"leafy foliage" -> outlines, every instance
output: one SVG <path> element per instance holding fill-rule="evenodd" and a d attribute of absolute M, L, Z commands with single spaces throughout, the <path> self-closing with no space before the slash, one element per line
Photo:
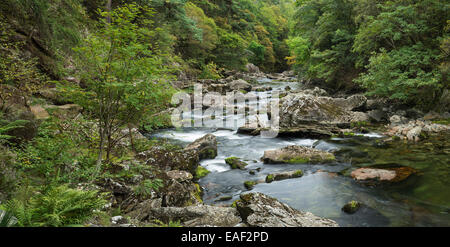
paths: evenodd
<path fill-rule="evenodd" d="M 338 89 L 343 86 L 355 88 L 359 85 L 368 90 L 369 95 L 387 97 L 405 102 L 418 104 L 425 108 L 430 108 L 443 90 L 448 87 L 447 65 L 448 52 L 445 48 L 448 37 L 447 21 L 449 4 L 442 1 L 433 0 L 419 1 L 368 1 L 330 0 L 312 1 L 297 1 L 294 26 L 291 37 L 288 42 L 291 53 L 288 60 L 302 77 L 309 79 L 319 79 L 327 82 L 330 87 Z M 354 79 L 355 84 L 351 84 Z"/>
<path fill-rule="evenodd" d="M 102 158 L 103 147 L 106 142 L 107 159 L 109 159 L 111 151 L 118 139 L 113 139 L 115 134 L 122 125 L 137 123 L 143 115 L 157 111 L 166 106 L 172 91 L 169 84 L 163 79 L 168 70 L 162 63 L 161 56 L 156 47 L 152 47 L 149 39 L 156 33 L 148 28 L 152 23 L 150 19 L 140 17 L 147 15 L 151 16 L 153 12 L 149 9 L 130 4 L 119 8 L 110 13 L 106 12 L 100 13 L 104 17 L 110 17 L 111 22 L 102 19 L 102 25 L 98 32 L 87 37 L 82 46 L 75 49 L 79 57 L 79 65 L 82 70 L 81 76 L 86 82 L 86 88 L 74 88 L 70 89 L 75 101 L 86 109 L 95 118 L 99 119 L 99 134 L 100 138 L 99 151 L 99 163 Z"/>
<path fill-rule="evenodd" d="M 6 202 L 3 206 L 5 210 L 15 216 L 18 219 L 17 226 L 50 226 L 54 227 L 67 226 L 75 224 L 82 224 L 95 215 L 95 210 L 99 210 L 107 203 L 104 198 L 105 194 L 99 194 L 95 191 L 83 191 L 69 188 L 65 185 L 52 187 L 43 190 L 39 192 L 28 189 L 24 198 L 15 198 Z"/>

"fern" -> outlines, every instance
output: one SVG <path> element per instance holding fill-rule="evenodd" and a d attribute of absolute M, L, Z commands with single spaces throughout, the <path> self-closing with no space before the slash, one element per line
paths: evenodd
<path fill-rule="evenodd" d="M 96 191 L 83 191 L 70 188 L 66 185 L 50 188 L 40 193 L 36 193 L 30 198 L 24 201 L 16 199 L 11 200 L 6 203 L 5 209 L 13 214 L 18 220 L 18 226 L 37 226 L 41 227 L 46 226 L 60 227 L 62 226 L 82 224 L 94 216 L 96 211 L 100 210 L 106 203 L 103 193 L 99 195 Z"/>

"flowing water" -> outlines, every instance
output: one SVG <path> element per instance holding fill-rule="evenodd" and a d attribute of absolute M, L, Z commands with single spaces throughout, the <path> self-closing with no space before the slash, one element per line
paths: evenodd
<path fill-rule="evenodd" d="M 203 160 L 199 164 L 212 172 L 198 182 L 204 189 L 203 201 L 207 204 L 231 204 L 240 194 L 248 191 L 243 184 L 246 180 L 261 181 L 251 191 L 267 194 L 297 209 L 335 220 L 342 226 L 450 226 L 450 147 L 447 136 L 439 137 L 418 145 L 405 144 L 394 147 L 379 147 L 377 140 L 383 136 L 377 133 L 372 133 L 345 138 L 333 138 L 326 140 L 291 138 L 265 138 L 238 134 L 236 129 L 185 128 L 162 130 L 152 135 L 152 137 L 168 139 L 184 146 L 209 133 L 217 136 L 218 146 L 218 154 L 215 159 Z M 349 177 L 347 171 L 353 166 L 365 166 L 376 163 L 393 163 L 409 166 L 417 169 L 419 173 L 398 184 L 370 187 L 359 184 Z M 336 163 L 323 165 L 301 164 L 263 164 L 260 160 L 265 150 L 281 148 L 290 145 L 301 145 L 328 151 L 338 151 Z M 302 169 L 305 175 L 299 178 L 267 183 L 262 182 L 268 173 Z M 231 169 L 223 159 L 233 156 L 238 157 L 249 164 L 245 170 Z M 347 214 L 341 211 L 342 206 L 353 199 L 365 204 L 356 214 Z M 297 83 L 280 82 L 264 79 L 259 82 L 270 86 L 275 90 L 282 90 L 286 85 L 294 89 Z M 232 196 L 231 200 L 219 201 L 223 196 Z M 261 95 L 270 95 L 271 92 L 255 93 Z M 255 171 L 254 175 L 250 174 L 251 170 Z"/>

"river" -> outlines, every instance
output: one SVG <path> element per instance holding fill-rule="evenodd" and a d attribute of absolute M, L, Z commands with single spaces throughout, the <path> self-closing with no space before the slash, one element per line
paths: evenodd
<path fill-rule="evenodd" d="M 266 175 L 279 171 L 303 170 L 303 177 L 268 183 L 259 183 L 251 191 L 260 192 L 276 198 L 299 210 L 311 212 L 319 216 L 335 220 L 342 226 L 450 226 L 450 149 L 447 138 L 420 144 L 407 144 L 391 149 L 377 147 L 377 140 L 383 137 L 380 133 L 361 134 L 345 138 L 332 138 L 324 140 L 293 138 L 266 138 L 237 134 L 237 129 L 184 128 L 180 129 L 164 129 L 152 134 L 152 138 L 163 138 L 184 146 L 209 133 L 217 136 L 218 146 L 218 156 L 214 159 L 202 160 L 200 165 L 212 172 L 198 181 L 204 190 L 203 199 L 206 204 L 231 204 L 234 200 L 239 199 L 239 195 L 248 191 L 243 185 L 244 181 L 263 181 Z M 410 166 L 417 169 L 419 173 L 398 184 L 370 187 L 355 182 L 346 172 L 356 164 L 351 161 L 339 161 L 339 153 L 337 162 L 325 165 L 299 164 L 263 164 L 260 160 L 265 150 L 281 148 L 290 145 L 301 145 L 328 151 L 350 150 L 347 154 L 357 159 L 363 157 L 371 163 L 392 163 Z M 295 82 L 276 82 L 266 78 L 259 80 L 260 85 L 271 86 L 274 90 L 267 92 L 253 92 L 261 96 L 269 95 L 274 91 L 282 91 L 286 85 L 294 89 L 299 85 Z M 231 169 L 223 159 L 233 156 L 238 157 L 249 164 L 245 170 Z M 363 203 L 363 207 L 354 214 L 348 214 L 341 211 L 342 206 L 352 200 L 356 200 Z M 232 196 L 231 200 L 219 201 L 223 196 Z M 359 166 L 370 165 L 360 161 Z M 249 171 L 255 171 L 253 176 Z"/>

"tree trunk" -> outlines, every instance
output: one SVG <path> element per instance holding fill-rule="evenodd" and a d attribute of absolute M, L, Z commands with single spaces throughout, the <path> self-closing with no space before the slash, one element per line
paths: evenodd
<path fill-rule="evenodd" d="M 107 0 L 106 7 L 107 12 L 108 10 L 108 16 L 107 14 L 106 19 L 107 23 L 111 23 L 111 14 L 110 16 L 112 4 L 112 0 Z"/>
<path fill-rule="evenodd" d="M 103 149 L 105 136 L 104 135 L 104 131 L 101 127 L 99 130 L 100 137 L 100 141 L 99 150 L 97 161 L 96 164 L 96 170 L 95 172 L 97 176 L 101 169 L 102 160 L 103 156 Z M 96 177 L 92 178 L 95 179 L 95 178 Z"/>
<path fill-rule="evenodd" d="M 131 147 L 133 151 L 137 151 L 135 149 L 133 135 L 132 131 L 131 124 L 128 124 L 129 134 Z"/>

